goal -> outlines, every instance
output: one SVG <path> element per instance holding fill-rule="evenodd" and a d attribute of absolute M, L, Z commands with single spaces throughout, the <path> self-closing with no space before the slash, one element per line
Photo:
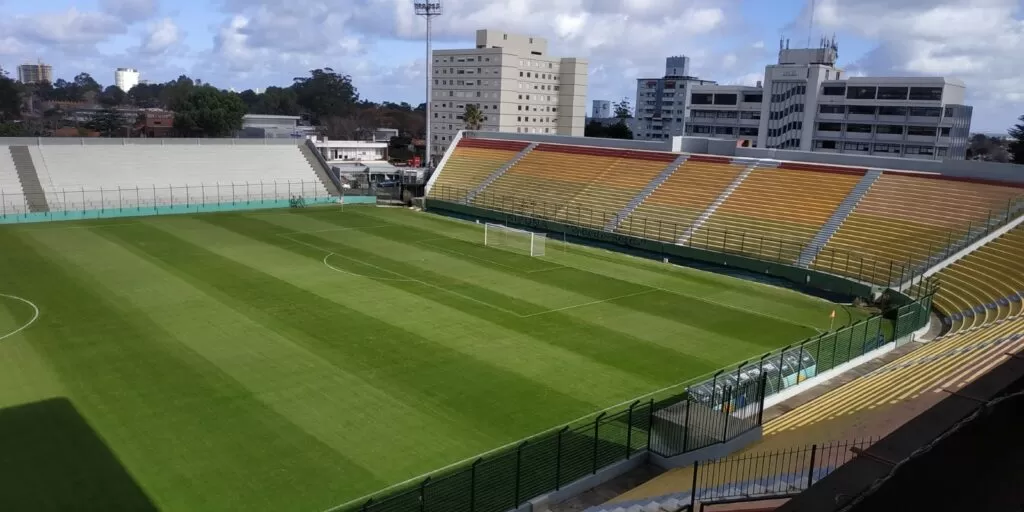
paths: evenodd
<path fill-rule="evenodd" d="M 486 223 L 484 227 L 484 245 L 535 256 L 544 256 L 545 250 L 546 235 L 508 227 L 500 224 Z"/>

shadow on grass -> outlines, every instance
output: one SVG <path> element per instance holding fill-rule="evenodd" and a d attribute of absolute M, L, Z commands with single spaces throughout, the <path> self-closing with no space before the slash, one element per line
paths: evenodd
<path fill-rule="evenodd" d="M 75 511 L 153 511 L 158 510 L 101 439 L 66 398 L 58 398 L 0 409 L 0 511 Z"/>

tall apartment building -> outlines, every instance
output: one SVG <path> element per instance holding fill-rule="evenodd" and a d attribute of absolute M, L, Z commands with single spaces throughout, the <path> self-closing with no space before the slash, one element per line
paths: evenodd
<path fill-rule="evenodd" d="M 691 89 L 697 86 L 715 84 L 715 82 L 694 77 L 689 75 L 689 58 L 685 56 L 667 57 L 664 77 L 658 78 L 641 78 L 637 80 L 637 88 L 633 128 L 635 139 L 666 139 L 684 134 L 688 115 L 688 105 Z"/>
<path fill-rule="evenodd" d="M 115 72 L 115 86 L 127 93 L 140 82 L 140 74 L 138 70 L 130 68 L 117 68 Z"/>
<path fill-rule="evenodd" d="M 961 81 L 940 77 L 847 77 L 844 71 L 835 67 L 839 49 L 833 40 L 823 40 L 818 48 L 793 49 L 780 45 L 778 63 L 766 67 L 763 84 L 757 87 L 715 86 L 694 88 L 690 101 L 690 122 L 687 126 L 686 134 L 751 140 L 757 147 L 932 159 L 964 159 L 967 147 L 972 108 L 964 104 L 965 86 Z M 759 115 L 754 101 L 729 104 L 733 94 L 752 100 L 760 97 Z M 756 132 L 752 131 L 754 115 L 758 121 Z"/>
<path fill-rule="evenodd" d="M 52 66 L 40 62 L 35 64 L 23 64 L 18 66 L 18 81 L 25 84 L 30 84 L 40 82 L 47 82 L 52 83 L 53 79 Z"/>
<path fill-rule="evenodd" d="M 433 50 L 433 89 L 431 101 L 431 134 L 432 153 L 439 155 L 446 149 L 458 131 L 466 127 L 462 117 L 467 104 L 477 104 L 484 118 L 481 130 L 488 131 L 551 134 L 575 136 L 583 136 L 586 113 L 588 62 L 582 59 L 547 55 L 547 39 L 492 30 L 477 30 L 474 49 Z"/>
<path fill-rule="evenodd" d="M 593 100 L 591 117 L 597 119 L 605 119 L 613 117 L 612 106 L 612 102 L 608 100 Z"/>

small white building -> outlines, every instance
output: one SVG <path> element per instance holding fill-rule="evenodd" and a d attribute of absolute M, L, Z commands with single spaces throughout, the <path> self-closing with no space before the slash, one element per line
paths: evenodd
<path fill-rule="evenodd" d="M 611 118 L 613 114 L 612 111 L 612 102 L 608 100 L 593 100 L 591 117 L 595 119 L 604 119 Z"/>
<path fill-rule="evenodd" d="M 114 85 L 126 93 L 140 83 L 140 74 L 137 69 L 129 68 L 117 68 L 115 72 Z"/>
<path fill-rule="evenodd" d="M 316 133 L 315 128 L 310 126 L 299 126 L 300 116 L 257 114 L 245 114 L 242 120 L 242 128 L 236 135 L 240 138 L 306 138 Z"/>

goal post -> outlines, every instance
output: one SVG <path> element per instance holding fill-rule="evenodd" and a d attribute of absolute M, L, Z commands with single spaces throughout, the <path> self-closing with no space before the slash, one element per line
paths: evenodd
<path fill-rule="evenodd" d="M 484 245 L 525 254 L 536 257 L 545 255 L 546 235 L 542 233 L 538 233 L 509 227 L 500 224 L 486 223 L 484 227 Z"/>

